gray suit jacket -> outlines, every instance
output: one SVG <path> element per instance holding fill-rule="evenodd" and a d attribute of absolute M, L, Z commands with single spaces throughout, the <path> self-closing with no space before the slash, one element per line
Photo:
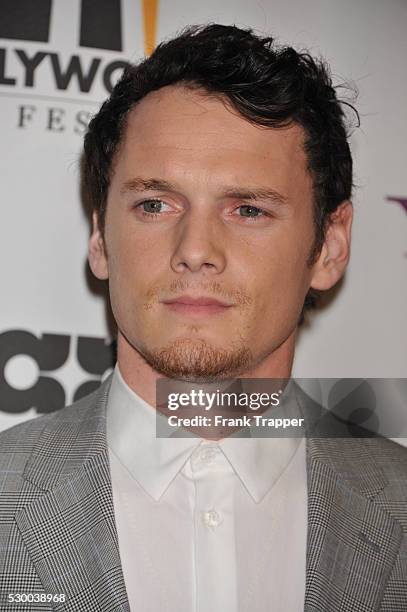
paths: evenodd
<path fill-rule="evenodd" d="M 129 607 L 120 560 L 114 514 L 105 425 L 105 409 L 110 382 L 109 378 L 98 391 L 70 407 L 16 426 L 0 434 L 0 610 L 86 612 L 129 612 Z M 374 611 L 400 612 L 407 609 L 407 450 L 383 438 L 344 439 L 315 437 L 307 440 L 308 505 L 308 530 L 305 611 L 351 612 Z M 16 606 L 7 603 L 8 593 L 65 594 L 65 603 L 35 603 Z"/>

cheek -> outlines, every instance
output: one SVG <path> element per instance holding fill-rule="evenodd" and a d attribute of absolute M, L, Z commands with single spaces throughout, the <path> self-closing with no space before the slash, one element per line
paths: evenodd
<path fill-rule="evenodd" d="M 151 240 L 147 240 L 144 234 L 135 232 L 131 225 L 131 221 L 124 218 L 118 220 L 114 225 L 113 222 L 106 237 L 109 271 L 114 282 L 116 280 L 123 284 L 135 287 L 152 273 L 160 259 L 158 252 L 158 244 L 153 245 Z"/>
<path fill-rule="evenodd" d="M 285 248 L 280 245 L 278 249 L 263 249 L 263 255 L 257 259 L 256 265 L 253 269 L 251 279 L 247 279 L 258 310 L 257 309 L 259 322 L 262 317 L 266 318 L 284 317 L 294 315 L 302 306 L 302 302 L 308 289 L 310 280 L 309 276 L 310 272 L 306 264 L 308 253 L 305 249 Z"/>

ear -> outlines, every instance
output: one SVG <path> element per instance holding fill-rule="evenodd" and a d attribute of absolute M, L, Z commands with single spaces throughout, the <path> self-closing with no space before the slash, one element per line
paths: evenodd
<path fill-rule="evenodd" d="M 91 270 L 96 277 L 101 280 L 105 280 L 109 277 L 108 270 L 107 259 L 104 240 L 99 225 L 98 215 L 95 210 L 92 215 L 92 233 L 89 240 L 88 251 L 88 259 Z"/>
<path fill-rule="evenodd" d="M 351 230 L 353 215 L 353 207 L 351 202 L 347 200 L 340 204 L 338 208 L 331 214 L 323 246 L 317 261 L 313 266 L 313 272 L 310 287 L 319 290 L 325 290 L 329 289 L 335 285 L 343 275 L 347 266 L 350 255 L 350 250 Z"/>

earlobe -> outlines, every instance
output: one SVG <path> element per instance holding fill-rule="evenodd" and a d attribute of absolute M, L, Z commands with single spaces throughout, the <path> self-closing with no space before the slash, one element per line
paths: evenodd
<path fill-rule="evenodd" d="M 88 251 L 88 257 L 89 265 L 94 275 L 101 280 L 106 280 L 109 276 L 108 271 L 107 256 L 106 258 L 105 243 L 99 225 L 97 213 L 94 211 L 92 218 L 92 233 L 89 240 Z"/>
<path fill-rule="evenodd" d="M 350 250 L 351 230 L 353 215 L 353 207 L 351 202 L 346 200 L 340 204 L 338 208 L 331 215 L 324 242 L 321 252 L 317 261 L 313 267 L 313 273 L 310 287 L 319 290 L 327 290 L 334 286 L 340 279 L 343 275 L 347 266 L 350 255 Z"/>

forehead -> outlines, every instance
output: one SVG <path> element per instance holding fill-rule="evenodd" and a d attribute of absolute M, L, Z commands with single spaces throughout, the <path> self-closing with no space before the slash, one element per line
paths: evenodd
<path fill-rule="evenodd" d="M 302 127 L 295 124 L 282 128 L 270 128 L 256 125 L 243 118 L 224 98 L 208 94 L 202 90 L 177 85 L 165 87 L 146 96 L 129 114 L 115 166 L 126 174 L 134 172 L 134 165 L 148 167 L 161 174 L 187 167 L 189 172 L 196 170 L 214 176 L 219 173 L 230 174 L 235 180 L 240 176 L 242 180 L 253 179 L 253 174 L 264 181 L 264 174 L 270 172 L 284 182 L 308 175 L 307 162 L 304 150 L 304 133 Z"/>

